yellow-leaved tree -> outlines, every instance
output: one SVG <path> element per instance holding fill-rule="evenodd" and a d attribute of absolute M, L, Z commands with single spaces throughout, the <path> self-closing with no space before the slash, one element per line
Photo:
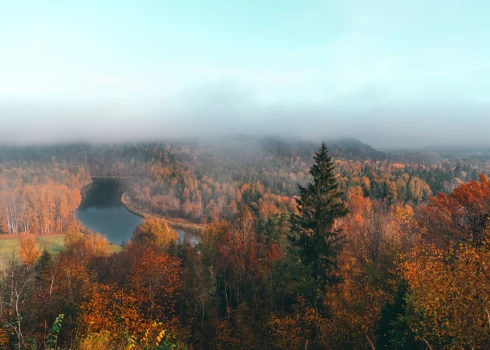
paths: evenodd
<path fill-rule="evenodd" d="M 35 235 L 26 232 L 21 234 L 20 235 L 20 249 L 19 253 L 21 259 L 24 264 L 32 265 L 36 263 L 41 254 L 39 249 L 36 246 L 36 239 Z"/>
<path fill-rule="evenodd" d="M 490 251 L 486 246 L 482 247 L 462 243 L 458 245 L 453 244 L 448 250 L 437 249 L 435 245 L 421 246 L 414 250 L 402 266 L 403 277 L 409 282 L 409 295 L 407 299 L 408 306 L 412 311 L 410 327 L 419 339 L 429 343 L 432 347 L 451 348 L 490 348 Z"/>
<path fill-rule="evenodd" d="M 132 241 L 137 243 L 156 248 L 157 250 L 166 251 L 171 244 L 176 242 L 178 238 L 178 233 L 169 226 L 166 220 L 162 219 L 152 218 L 147 218 L 141 225 L 137 227 L 133 235 Z"/>

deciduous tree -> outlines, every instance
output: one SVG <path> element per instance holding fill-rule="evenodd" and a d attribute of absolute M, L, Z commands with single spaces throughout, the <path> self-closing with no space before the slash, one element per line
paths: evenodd
<path fill-rule="evenodd" d="M 20 256 L 23 263 L 30 265 L 34 265 L 41 254 L 40 250 L 36 246 L 36 239 L 35 235 L 28 233 L 22 233 L 19 238 L 20 242 Z"/>

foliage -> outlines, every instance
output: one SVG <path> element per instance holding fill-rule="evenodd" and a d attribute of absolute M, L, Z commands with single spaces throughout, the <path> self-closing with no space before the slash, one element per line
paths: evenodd
<path fill-rule="evenodd" d="M 3 259 L 0 273 L 0 348 L 159 349 L 211 348 L 264 349 L 355 349 L 488 348 L 488 257 L 489 180 L 477 172 L 490 165 L 484 156 L 460 158 L 419 152 L 382 154 L 354 141 L 335 143 L 328 153 L 324 145 L 313 160 L 315 144 L 275 139 L 254 140 L 240 136 L 225 147 L 187 143 L 156 143 L 108 146 L 76 145 L 33 148 L 2 148 L 0 155 L 0 232 L 11 233 L 0 241 Z M 75 221 L 73 212 L 80 202 L 80 194 L 92 175 L 124 177 L 125 201 L 150 217 L 135 231 L 132 241 L 112 255 L 104 237 L 88 232 Z M 194 227 L 204 227 L 198 245 L 176 241 L 177 235 L 165 220 L 192 222 Z M 24 264 L 10 254 L 22 244 Z M 46 235 L 57 230 L 67 235 Z M 431 198 L 432 193 L 445 192 Z"/>
<path fill-rule="evenodd" d="M 36 263 L 37 259 L 39 258 L 41 254 L 40 250 L 36 246 L 36 237 L 32 234 L 26 233 L 22 233 L 20 237 L 20 250 L 19 254 L 21 259 L 24 264 L 32 265 Z"/>
<path fill-rule="evenodd" d="M 476 245 L 480 245 L 488 238 L 487 234 L 490 229 L 490 180 L 485 175 L 481 174 L 479 178 L 479 182 L 473 180 L 468 183 L 464 183 L 455 188 L 455 190 L 447 195 L 440 192 L 436 197 L 430 198 L 430 203 L 426 210 L 425 218 L 428 220 L 423 224 L 427 227 L 429 238 L 439 244 L 443 244 L 447 247 L 450 240 L 469 241 Z"/>
<path fill-rule="evenodd" d="M 113 340 L 110 332 L 106 331 L 95 333 L 89 333 L 79 342 L 78 347 L 79 350 L 93 350 L 106 349 L 110 349 L 113 343 Z"/>
<path fill-rule="evenodd" d="M 425 349 L 426 347 L 422 341 L 417 341 L 414 334 L 409 325 L 410 317 L 407 307 L 406 301 L 408 289 L 408 282 L 402 279 L 398 284 L 397 290 L 393 301 L 388 301 L 383 307 L 376 328 L 376 346 L 380 349 Z"/>
<path fill-rule="evenodd" d="M 413 313 L 410 325 L 411 329 L 419 340 L 427 341 L 435 346 L 457 348 L 463 347 L 486 348 L 490 346 L 488 334 L 490 325 L 488 313 L 490 298 L 490 250 L 486 247 L 476 247 L 464 244 L 456 245 L 452 244 L 446 251 L 437 248 L 433 245 L 419 247 L 409 254 L 406 262 L 402 266 L 402 272 L 410 287 L 407 303 Z"/>
<path fill-rule="evenodd" d="M 80 232 L 80 228 L 77 226 L 72 226 L 67 233 L 65 237 L 65 250 L 79 259 L 87 260 L 93 257 L 108 256 L 110 248 L 106 237 L 98 233 L 91 233 L 93 232 L 84 233 Z"/>
<path fill-rule="evenodd" d="M 177 240 L 178 236 L 177 232 L 170 228 L 167 222 L 163 219 L 147 218 L 138 226 L 133 235 L 132 241 L 145 245 L 153 247 L 160 250 L 164 251 L 168 250 L 171 245 Z"/>
<path fill-rule="evenodd" d="M 57 350 L 58 336 L 61 330 L 64 316 L 63 314 L 60 314 L 56 319 L 53 324 L 49 332 L 46 340 L 47 348 L 50 350 Z"/>
<path fill-rule="evenodd" d="M 339 185 L 334 174 L 334 164 L 328 152 L 324 142 L 315 157 L 315 163 L 310 170 L 314 182 L 305 187 L 299 186 L 300 195 L 297 201 L 299 214 L 292 216 L 292 234 L 290 238 L 292 245 L 297 249 L 298 255 L 304 265 L 310 269 L 310 273 L 318 288 L 316 300 L 311 300 L 312 304 L 318 307 L 327 284 L 331 284 L 338 281 L 335 271 L 337 265 L 336 259 L 341 249 L 340 229 L 334 227 L 336 219 L 343 217 L 349 212 L 341 198 L 342 194 L 339 189 Z"/>

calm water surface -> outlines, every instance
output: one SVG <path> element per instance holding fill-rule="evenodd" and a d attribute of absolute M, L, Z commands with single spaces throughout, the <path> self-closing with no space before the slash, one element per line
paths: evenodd
<path fill-rule="evenodd" d="M 129 212 L 121 203 L 121 197 L 125 188 L 124 181 L 116 179 L 94 178 L 92 183 L 85 193 L 81 204 L 76 212 L 76 216 L 81 223 L 92 231 L 101 233 L 107 236 L 109 242 L 116 244 L 122 244 L 129 241 L 135 228 L 144 220 L 142 218 Z M 194 244 L 199 242 L 198 237 L 190 234 L 186 234 L 183 230 L 177 230 L 181 240 L 185 239 Z"/>

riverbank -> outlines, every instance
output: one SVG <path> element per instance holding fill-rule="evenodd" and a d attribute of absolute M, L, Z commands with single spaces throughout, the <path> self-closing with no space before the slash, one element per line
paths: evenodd
<path fill-rule="evenodd" d="M 204 227 L 204 225 L 198 224 L 193 223 L 181 218 L 168 218 L 162 215 L 158 215 L 147 211 L 141 208 L 136 208 L 130 201 L 124 192 L 121 198 L 121 202 L 128 211 L 142 218 L 148 217 L 162 219 L 166 220 L 172 228 L 195 234 L 200 234 Z"/>

